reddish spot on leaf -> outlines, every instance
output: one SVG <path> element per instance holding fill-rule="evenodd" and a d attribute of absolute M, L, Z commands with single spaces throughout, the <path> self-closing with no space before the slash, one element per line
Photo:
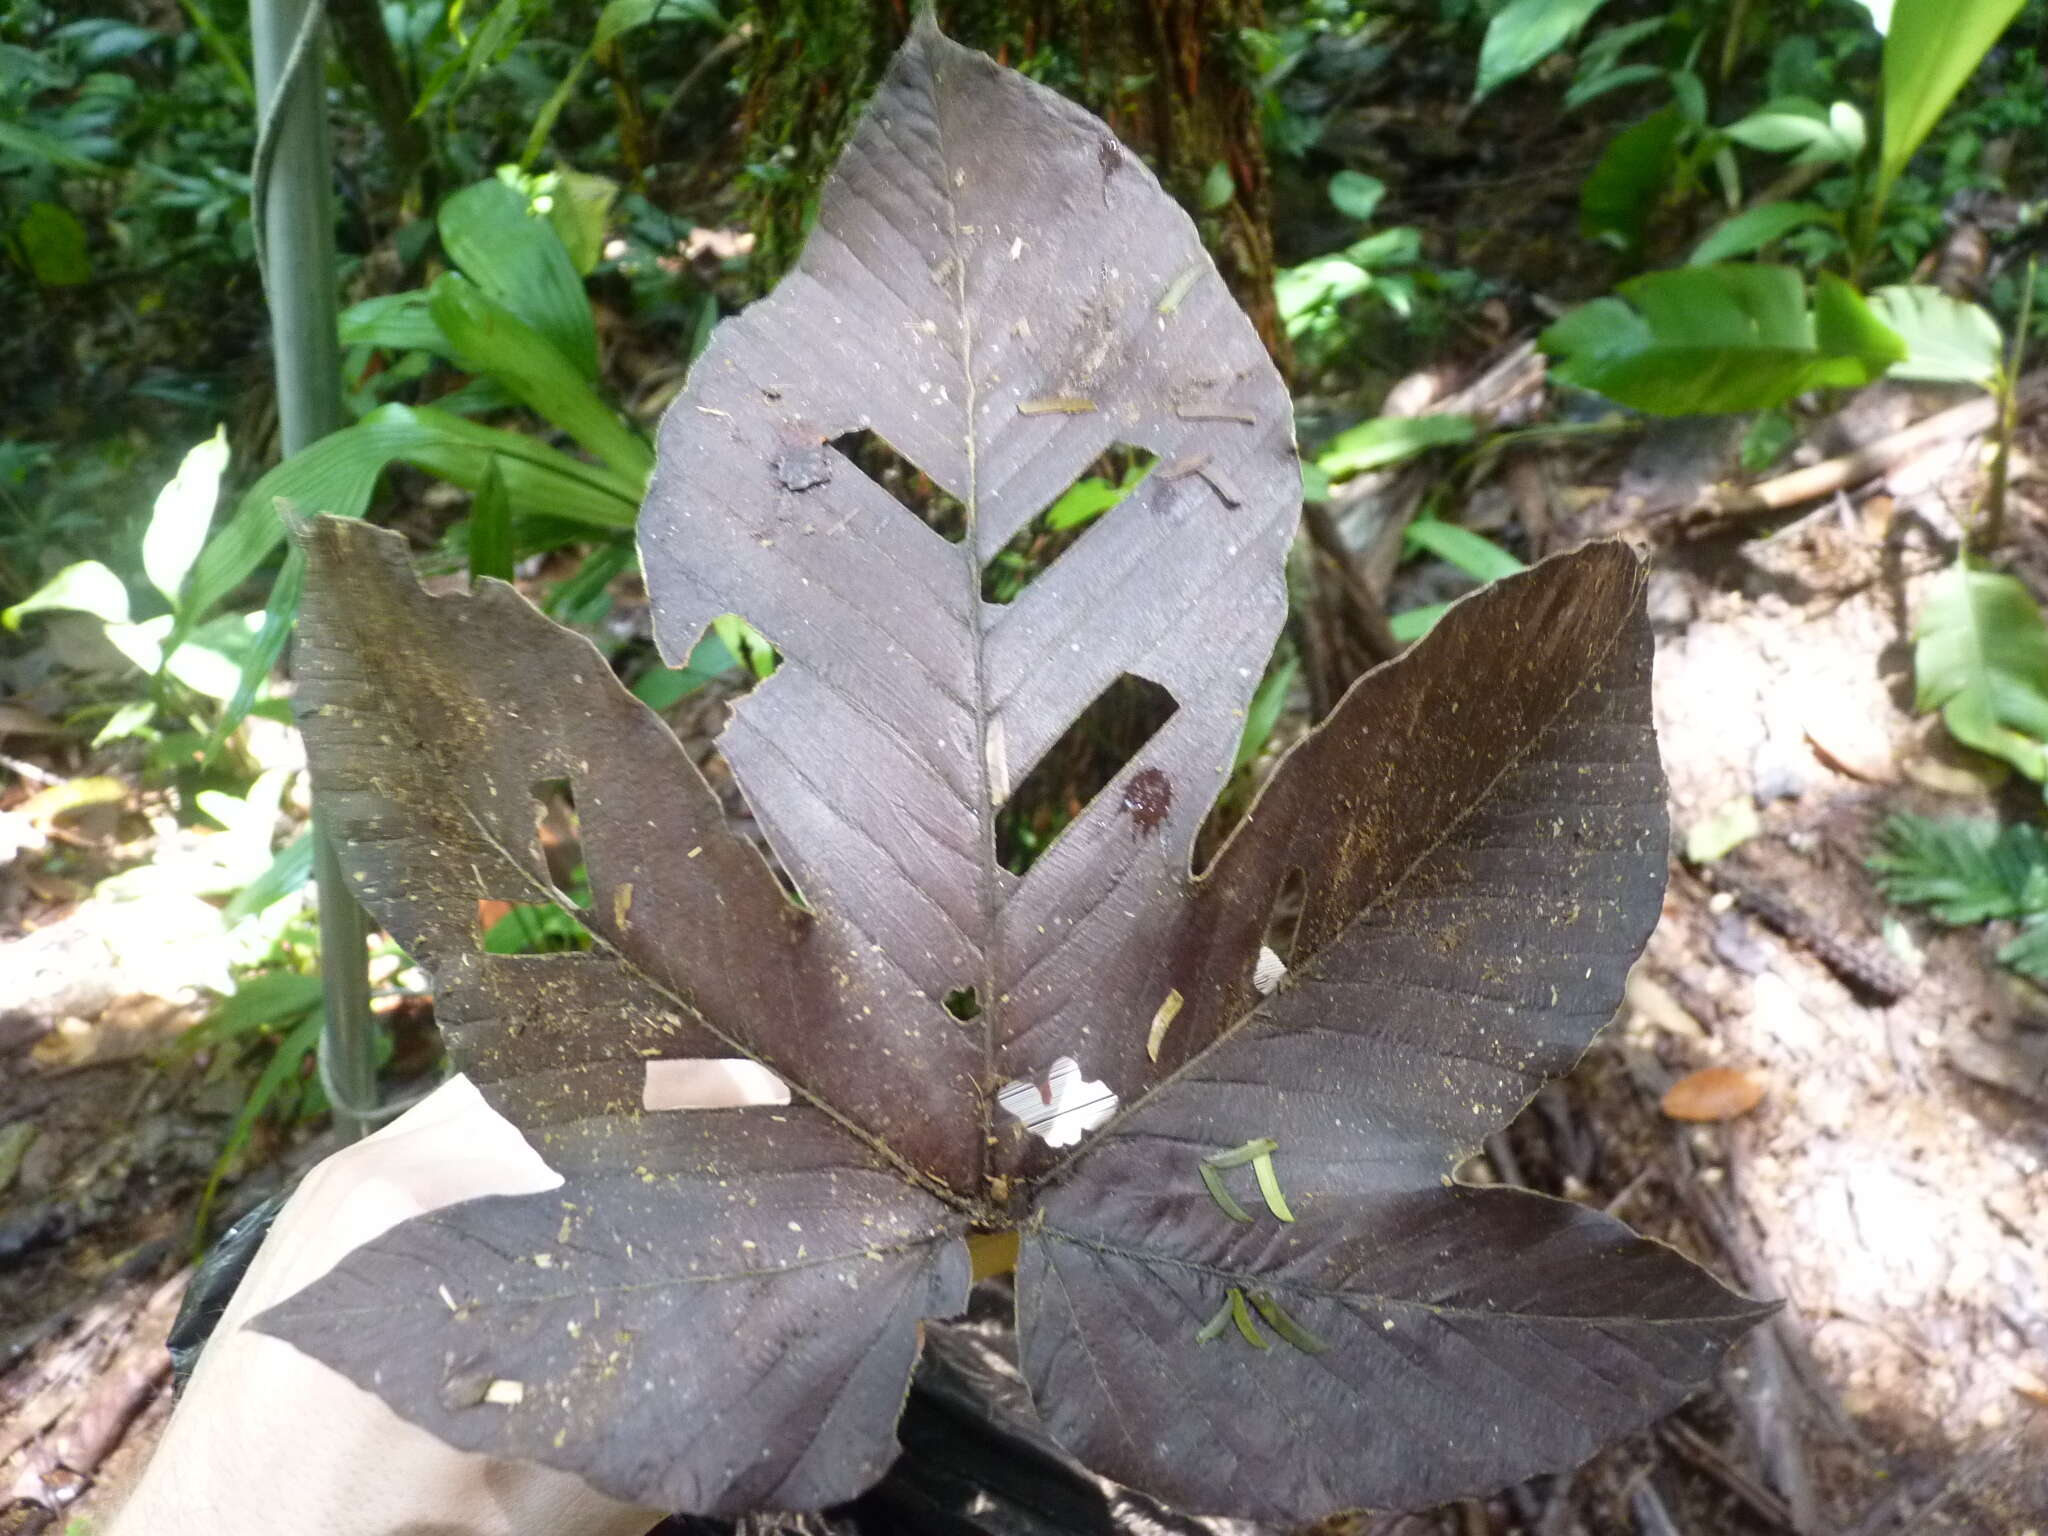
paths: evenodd
<path fill-rule="evenodd" d="M 1698 1122 L 1717 1122 L 1739 1117 L 1754 1108 L 1764 1096 L 1765 1088 L 1762 1079 L 1754 1072 L 1726 1067 L 1709 1067 L 1692 1072 L 1673 1084 L 1660 1101 L 1663 1112 L 1673 1119 Z"/>
<path fill-rule="evenodd" d="M 1137 773 L 1124 790 L 1122 800 L 1125 811 L 1130 815 L 1135 830 L 1141 835 L 1156 832 L 1166 819 L 1173 802 L 1172 784 L 1166 774 L 1158 768 L 1148 768 Z"/>

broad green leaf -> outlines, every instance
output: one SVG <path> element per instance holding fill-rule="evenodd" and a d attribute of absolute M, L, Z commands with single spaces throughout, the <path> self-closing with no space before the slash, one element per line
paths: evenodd
<path fill-rule="evenodd" d="M 717 678 L 737 669 L 741 664 L 716 633 L 708 633 L 693 648 L 683 668 L 652 667 L 633 684 L 632 693 L 652 710 L 664 711 Z"/>
<path fill-rule="evenodd" d="M 1581 189 L 1580 228 L 1585 238 L 1605 241 L 1632 258 L 1639 254 L 1650 214 L 1669 181 L 1681 138 L 1687 130 L 1685 119 L 1677 107 L 1666 107 L 1614 137 Z"/>
<path fill-rule="evenodd" d="M 1785 98 L 1770 104 L 1722 130 L 1730 138 L 1743 145 L 1769 153 L 1792 154 L 1794 165 L 1820 165 L 1853 161 L 1862 153 L 1867 134 L 1861 113 L 1849 102 L 1837 102 L 1828 107 L 1802 98 Z"/>
<path fill-rule="evenodd" d="M 369 345 L 400 352 L 427 351 L 447 358 L 453 348 L 431 316 L 431 295 L 425 290 L 412 290 L 368 299 L 350 307 L 339 318 L 339 337 L 344 346 Z"/>
<path fill-rule="evenodd" d="M 608 0 L 598 18 L 595 34 L 595 45 L 602 47 L 624 34 L 656 21 L 695 20 L 723 29 L 725 21 L 717 6 L 709 0 Z"/>
<path fill-rule="evenodd" d="M 547 216 L 567 250 L 578 273 L 587 277 L 602 257 L 611 211 L 620 190 L 618 183 L 604 176 L 560 169 L 545 178 L 545 192 L 538 202 L 544 204 Z"/>
<path fill-rule="evenodd" d="M 1474 100 L 1481 99 L 1503 84 L 1523 74 L 1572 41 L 1605 0 L 1513 0 L 1490 20 L 1482 43 Z"/>
<path fill-rule="evenodd" d="M 145 675 L 163 675 L 207 697 L 226 702 L 235 696 L 242 672 L 241 660 L 248 648 L 250 625 L 261 623 L 257 615 L 225 615 L 204 626 L 186 639 L 173 640 L 175 618 L 167 613 L 138 623 L 109 624 L 105 631 L 108 641 Z"/>
<path fill-rule="evenodd" d="M 312 879 L 313 851 L 312 833 L 309 828 L 300 831 L 275 855 L 267 868 L 232 898 L 223 909 L 223 915 L 230 924 L 259 913 L 283 898 L 304 888 Z"/>
<path fill-rule="evenodd" d="M 93 747 L 145 734 L 157 711 L 155 700 L 146 698 L 127 701 L 115 709 L 92 740 Z"/>
<path fill-rule="evenodd" d="M 91 281 L 92 269 L 86 229 L 74 213 L 62 205 L 46 201 L 32 202 L 14 231 L 35 282 L 47 287 L 76 286 Z"/>
<path fill-rule="evenodd" d="M 19 630 L 22 617 L 33 612 L 54 610 L 85 612 L 111 625 L 125 623 L 129 616 L 129 597 L 123 582 L 103 563 L 88 560 L 65 567 L 29 597 L 0 614 L 0 620 L 10 630 Z"/>
<path fill-rule="evenodd" d="M 1420 233 L 1412 227 L 1400 226 L 1372 234 L 1335 255 L 1315 259 L 1279 273 L 1275 282 L 1276 306 L 1290 334 L 1296 334 L 1321 311 L 1380 286 L 1375 270 L 1412 264 L 1420 257 Z"/>
<path fill-rule="evenodd" d="M 1567 110 L 1573 110 L 1615 90 L 1665 79 L 1668 72 L 1660 66 L 1649 64 L 1629 64 L 1585 76 L 1578 80 L 1567 93 L 1564 104 Z M 1663 25 L 1660 17 L 1657 24 Z"/>
<path fill-rule="evenodd" d="M 1708 414 L 1769 408 L 1812 388 L 1861 386 L 1872 381 L 1904 355 L 1904 343 L 1875 317 L 1853 289 L 1828 273 L 1819 277 L 1810 310 L 1799 274 L 1786 266 L 1733 264 L 1650 273 L 1620 285 L 1620 296 L 1597 300 L 1566 315 L 1543 334 L 1541 345 L 1557 361 L 1552 374 L 1561 382 L 1596 391 L 1628 407 L 1659 415 Z"/>
<path fill-rule="evenodd" d="M 1496 581 L 1526 569 L 1525 563 L 1483 536 L 1466 528 L 1431 517 L 1423 517 L 1412 520 L 1404 532 L 1404 541 L 1414 548 L 1429 552 L 1475 580 L 1485 582 Z"/>
<path fill-rule="evenodd" d="M 430 314 L 464 368 L 493 377 L 534 412 L 564 430 L 618 474 L 636 484 L 643 483 L 653 467 L 653 449 L 606 404 L 567 357 L 508 307 L 496 302 L 461 274 L 445 273 L 430 289 Z"/>
<path fill-rule="evenodd" d="M 407 462 L 474 492 L 495 457 L 515 514 L 546 514 L 612 530 L 632 526 L 642 485 L 607 468 L 587 464 L 527 436 L 476 424 L 431 408 L 391 404 L 376 409 L 354 425 L 322 439 L 270 470 L 244 495 L 234 515 L 209 542 L 191 573 L 186 590 L 186 612 L 201 616 L 222 601 L 279 545 L 284 533 L 274 504 L 282 497 L 309 514 L 326 512 L 345 517 L 362 516 L 386 467 L 395 462 Z"/>
<path fill-rule="evenodd" d="M 1926 596 L 1916 628 L 1916 707 L 1923 711 L 1939 710 L 1951 734 L 1963 744 L 2002 759 L 2034 781 L 2048 778 L 2048 629 L 2029 591 L 2017 578 L 1957 565 L 1938 577 Z"/>
<path fill-rule="evenodd" d="M 1892 377 L 1937 382 L 1971 383 L 1990 387 L 2004 366 L 2004 343 L 1997 322 L 1981 306 L 1951 297 L 1932 285 L 1912 284 L 1883 287 L 1869 295 L 1871 311 L 1903 339 L 1906 355 L 1888 370 Z"/>
<path fill-rule="evenodd" d="M 188 450 L 173 478 L 160 490 L 142 539 L 141 557 L 145 575 L 176 611 L 179 607 L 183 584 L 205 544 L 230 452 L 224 425 L 210 438 Z"/>
<path fill-rule="evenodd" d="M 1314 464 L 1333 481 L 1399 463 L 1435 447 L 1469 442 L 1476 436 L 1477 424 L 1472 417 L 1453 414 L 1434 414 L 1415 417 L 1377 417 L 1359 424 L 1334 437 L 1318 454 Z"/>
<path fill-rule="evenodd" d="M 262 876 L 272 862 L 271 842 L 276 829 L 282 797 L 292 770 L 270 769 L 261 774 L 243 797 L 216 790 L 202 790 L 194 797 L 198 810 L 221 827 L 226 835 L 210 843 L 208 851 L 229 881 L 227 889 L 239 890 Z"/>
<path fill-rule="evenodd" d="M 1748 209 L 1721 222 L 1700 241 L 1688 258 L 1688 266 L 1712 265 L 1736 257 L 1750 255 L 1796 228 L 1835 221 L 1838 215 L 1817 204 L 1802 202 L 1772 202 Z"/>
<path fill-rule="evenodd" d="M 1235 194 L 1235 182 L 1227 164 L 1219 160 L 1211 166 L 1202 183 L 1199 202 L 1204 211 L 1214 212 L 1227 205 Z"/>
<path fill-rule="evenodd" d="M 598 368 L 597 340 L 591 306 L 570 254 L 550 221 L 529 211 L 528 202 L 519 192 L 497 180 L 485 180 L 453 194 L 443 205 L 438 220 L 443 245 L 462 272 L 487 294 L 549 340 L 587 382 L 596 380 Z"/>
<path fill-rule="evenodd" d="M 1370 220 L 1386 191 L 1385 183 L 1376 177 L 1353 170 L 1346 169 L 1337 171 L 1331 178 L 1328 189 L 1331 202 L 1342 213 L 1361 222 Z"/>
<path fill-rule="evenodd" d="M 1883 128 L 1874 202 L 1882 209 L 1895 182 L 1957 92 L 1998 37 L 2018 14 L 2025 0 L 1896 0 L 1889 19 L 1882 64 Z"/>

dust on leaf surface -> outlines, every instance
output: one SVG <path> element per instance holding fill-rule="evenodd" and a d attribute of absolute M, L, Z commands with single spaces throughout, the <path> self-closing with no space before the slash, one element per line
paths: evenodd
<path fill-rule="evenodd" d="M 1411 655 L 1368 676 L 1290 757 L 1208 872 L 1189 863 L 1286 609 L 1282 567 L 1300 504 L 1287 393 L 1180 211 L 1098 121 L 924 25 L 904 45 L 826 190 L 803 261 L 773 295 L 720 328 L 667 417 L 640 534 L 660 645 L 682 659 L 714 618 L 739 613 L 785 660 L 741 705 L 720 744 L 801 904 L 739 837 L 667 728 L 620 687 L 596 652 L 496 583 L 438 600 L 420 591 L 397 536 L 326 518 L 298 532 L 310 566 L 298 695 L 317 786 L 364 902 L 432 972 L 451 1055 L 566 1180 L 546 1194 L 477 1200 L 401 1224 L 261 1321 L 458 1446 L 564 1467 L 621 1500 L 706 1514 L 821 1507 L 858 1494 L 886 1468 L 922 1322 L 963 1308 L 969 1231 L 1018 1228 L 1020 1357 L 1047 1429 L 1093 1468 L 1193 1510 L 1286 1519 L 1444 1498 L 1571 1462 L 1680 1399 L 1761 1310 L 1604 1215 L 1519 1192 L 1459 1189 L 1449 1171 L 1606 1022 L 1660 904 L 1666 839 L 1639 562 L 1617 545 L 1561 556 L 1458 605 Z M 1133 677 L 1168 694 L 1174 708 L 1019 876 L 997 858 L 997 818 L 1013 792 L 1106 688 Z M 1153 455 L 1156 467 L 1002 604 L 983 599 L 985 568 L 1113 444 Z M 649 1060 L 751 1060 L 788 1085 L 788 1104 L 642 1113 Z M 553 903 L 591 935 L 580 952 L 505 957 L 481 944 L 479 902 Z M 592 894 L 585 909 L 554 887 L 534 835 L 537 798 L 566 783 L 580 821 Z M 1254 974 L 1276 901 L 1298 888 L 1301 918 L 1278 985 Z M 899 460 L 947 498 L 944 518 L 920 517 L 867 467 Z M 1070 1083 L 1100 1097 L 1051 1137 L 1003 1105 L 1061 1104 Z"/>

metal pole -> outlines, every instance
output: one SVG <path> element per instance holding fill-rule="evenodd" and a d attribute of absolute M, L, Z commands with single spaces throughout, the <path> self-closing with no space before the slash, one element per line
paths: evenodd
<path fill-rule="evenodd" d="M 251 24 L 260 129 L 254 212 L 272 332 L 282 451 L 293 454 L 342 426 L 329 136 L 325 110 L 321 0 L 252 0 Z M 321 1061 L 338 1125 L 352 1138 L 368 1133 L 376 1091 L 372 1025 L 368 1007 L 367 920 L 347 885 L 316 804 L 314 812 L 315 865 L 326 1019 Z"/>

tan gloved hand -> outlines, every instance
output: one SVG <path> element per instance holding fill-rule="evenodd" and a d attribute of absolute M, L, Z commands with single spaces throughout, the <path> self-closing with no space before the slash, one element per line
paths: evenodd
<path fill-rule="evenodd" d="M 543 1191 L 560 1183 L 511 1123 L 495 1113 L 467 1080 L 458 1076 L 379 1133 L 328 1158 L 311 1172 L 284 1207 L 206 1348 L 153 1459 L 112 1527 L 111 1536 L 505 1536 L 642 1536 L 662 1514 L 620 1505 L 562 1471 L 457 1450 L 401 1418 L 379 1399 L 276 1338 L 249 1332 L 245 1321 L 317 1279 L 354 1248 L 408 1218 L 474 1197 Z"/>

